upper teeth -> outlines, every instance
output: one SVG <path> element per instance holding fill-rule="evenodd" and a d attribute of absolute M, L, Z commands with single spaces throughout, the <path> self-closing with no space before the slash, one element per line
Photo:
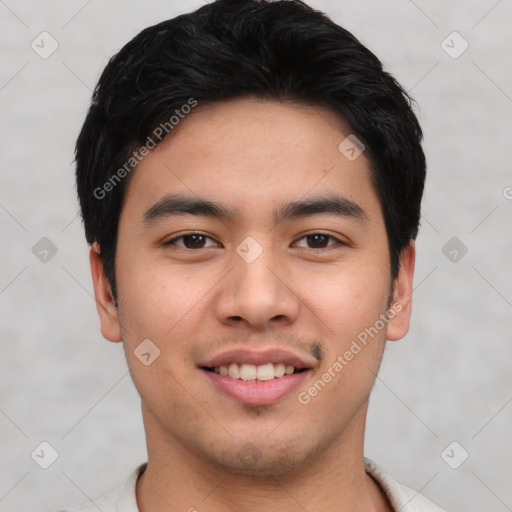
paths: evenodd
<path fill-rule="evenodd" d="M 259 365 L 231 363 L 229 366 L 219 366 L 214 369 L 216 373 L 236 379 L 240 379 L 246 381 L 258 379 L 262 381 L 271 380 L 276 377 L 280 377 L 294 373 L 295 368 L 291 365 L 285 365 L 281 363 L 274 364 L 270 363 Z"/>

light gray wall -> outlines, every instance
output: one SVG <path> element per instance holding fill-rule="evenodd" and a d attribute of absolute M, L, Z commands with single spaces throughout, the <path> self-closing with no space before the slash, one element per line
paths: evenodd
<path fill-rule="evenodd" d="M 512 270 L 512 169 L 512 0 L 431 1 L 421 0 L 310 0 L 310 4 L 325 11 L 369 46 L 412 94 L 419 104 L 429 168 L 418 254 L 412 328 L 404 340 L 389 345 L 374 395 L 368 422 L 367 453 L 403 481 L 451 511 L 512 510 L 511 464 L 512 456 Z M 132 0 L 48 0 L 44 2 L 0 0 L 0 147 L 0 222 L 2 243 L 0 273 L 1 350 L 0 365 L 0 509 L 6 511 L 49 510 L 92 498 L 120 483 L 146 455 L 139 400 L 127 371 L 121 346 L 105 342 L 99 332 L 85 243 L 74 188 L 73 145 L 86 112 L 91 92 L 108 58 L 144 27 L 200 6 L 204 1 Z M 44 440 L 58 450 L 58 459 L 45 471 L 32 460 L 31 453 Z M 467 50 L 455 60 L 440 45 L 454 30 L 470 44 Z M 32 253 L 32 247 L 45 236 L 57 247 L 57 253 L 44 264 Z M 444 256 L 443 247 L 454 236 L 469 249 L 457 263 Z M 34 39 L 41 52 L 51 49 L 50 41 L 38 37 L 42 31 L 48 31 L 60 46 L 45 60 L 30 47 Z M 466 449 L 470 457 L 457 469 L 450 468 L 440 454 L 453 440 L 460 444 L 444 458 L 454 465 Z M 447 38 L 450 52 L 459 52 L 462 40 Z"/>

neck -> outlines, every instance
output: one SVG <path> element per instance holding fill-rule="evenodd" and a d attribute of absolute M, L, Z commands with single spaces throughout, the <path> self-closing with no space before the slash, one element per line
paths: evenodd
<path fill-rule="evenodd" d="M 205 509 L 220 512 L 259 512 L 263 510 L 272 510 L 276 512 L 302 512 L 309 509 L 318 512 L 367 512 L 371 511 L 384 512 L 392 511 L 376 482 L 364 470 L 363 447 L 366 407 L 353 420 L 335 442 L 319 450 L 299 467 L 277 475 L 244 475 L 231 473 L 188 449 L 174 438 L 170 437 L 154 419 L 143 410 L 148 449 L 148 466 L 138 481 L 136 489 L 139 512 L 167 512 L 180 511 L 199 512 Z"/>

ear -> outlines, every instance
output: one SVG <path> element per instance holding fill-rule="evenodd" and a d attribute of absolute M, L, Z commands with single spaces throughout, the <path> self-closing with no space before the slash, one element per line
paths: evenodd
<path fill-rule="evenodd" d="M 415 245 L 412 239 L 408 246 L 401 252 L 400 261 L 399 273 L 394 283 L 393 301 L 388 316 L 390 319 L 388 323 L 386 337 L 388 340 L 395 341 L 404 337 L 408 333 L 409 328 L 412 305 L 413 277 L 415 264 Z"/>
<path fill-rule="evenodd" d="M 105 275 L 103 263 L 100 253 L 100 247 L 98 243 L 94 242 L 90 249 L 90 262 L 96 305 L 100 320 L 101 332 L 104 338 L 112 342 L 118 342 L 122 341 L 121 328 L 119 322 L 118 310 L 115 303 L 109 282 Z"/>

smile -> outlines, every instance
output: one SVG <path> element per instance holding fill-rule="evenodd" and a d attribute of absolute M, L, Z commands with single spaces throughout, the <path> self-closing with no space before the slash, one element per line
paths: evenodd
<path fill-rule="evenodd" d="M 228 365 L 223 365 L 214 367 L 204 368 L 208 371 L 212 371 L 217 374 L 235 379 L 239 379 L 245 381 L 267 381 L 283 377 L 283 376 L 301 372 L 306 370 L 306 368 L 299 369 L 291 365 L 286 365 L 282 363 L 273 364 L 269 362 L 269 363 L 258 365 L 242 363 L 232 363 Z"/>
<path fill-rule="evenodd" d="M 224 365 L 219 367 L 206 367 L 200 368 L 214 389 L 242 404 L 252 406 L 262 406 L 274 404 L 289 395 L 297 388 L 302 385 L 311 372 L 309 368 L 298 369 L 290 365 L 268 363 L 257 366 L 250 364 L 241 364 L 233 363 L 228 366 Z"/>

